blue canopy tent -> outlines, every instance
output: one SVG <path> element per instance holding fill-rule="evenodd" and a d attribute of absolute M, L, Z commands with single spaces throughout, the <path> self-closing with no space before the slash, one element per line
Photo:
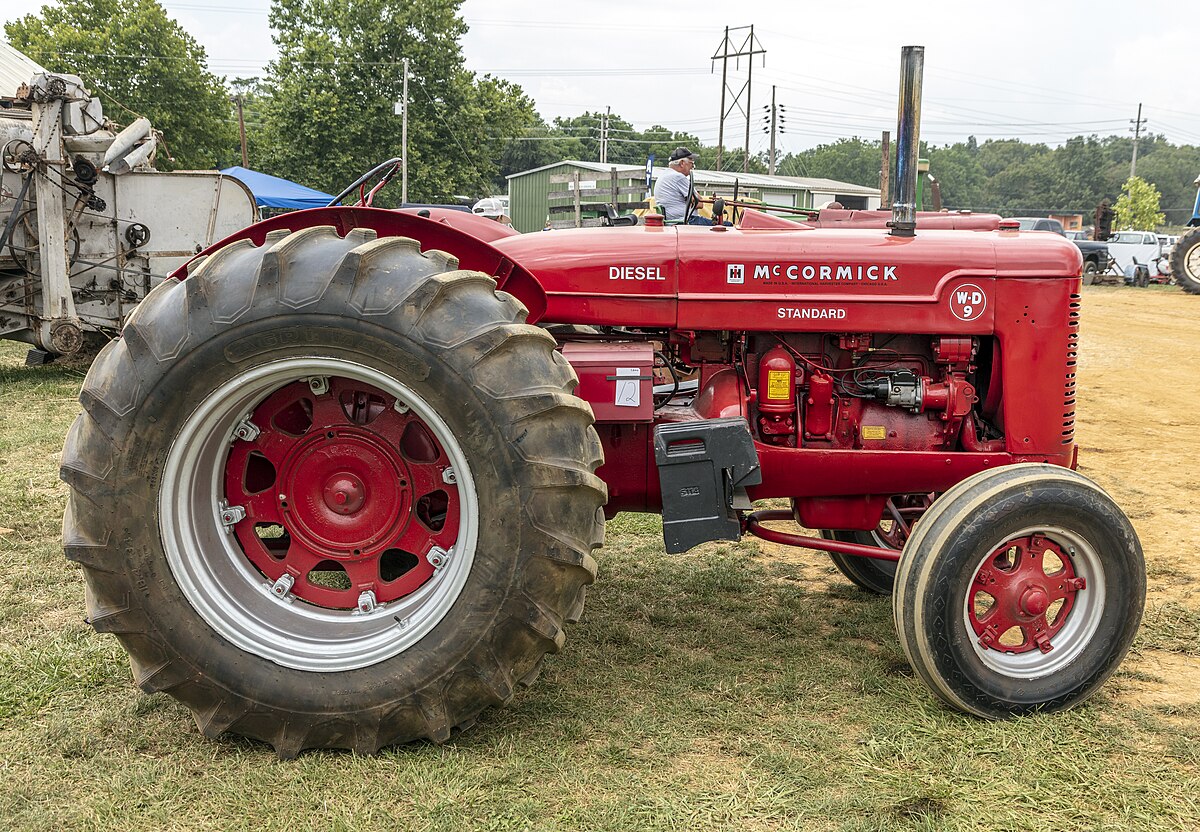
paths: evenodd
<path fill-rule="evenodd" d="M 287 180 L 244 168 L 240 166 L 234 166 L 220 171 L 221 173 L 238 179 L 250 189 L 259 207 L 286 209 L 300 209 L 324 207 L 332 200 L 333 196 Z"/>

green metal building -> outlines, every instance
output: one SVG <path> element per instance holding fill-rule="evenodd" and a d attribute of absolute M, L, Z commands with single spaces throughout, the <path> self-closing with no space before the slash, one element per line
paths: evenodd
<path fill-rule="evenodd" d="M 647 192 L 646 169 L 638 166 L 605 164 L 573 160 L 563 161 L 507 176 L 513 227 L 522 232 L 541 230 L 549 225 L 556 228 L 597 225 L 607 203 L 616 203 L 619 213 L 627 213 L 645 205 L 644 200 Z M 872 209 L 880 206 L 879 189 L 825 179 L 697 170 L 692 175 L 698 194 L 732 198 L 736 186 L 739 196 L 774 205 L 804 208 L 817 208 L 835 200 L 850 209 Z M 655 167 L 651 174 L 652 182 L 665 169 Z"/>

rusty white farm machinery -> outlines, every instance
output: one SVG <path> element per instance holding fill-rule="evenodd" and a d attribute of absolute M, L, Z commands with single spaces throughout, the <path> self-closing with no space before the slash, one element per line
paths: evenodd
<path fill-rule="evenodd" d="M 117 334 L 132 310 L 165 276 L 206 247 L 256 220 L 254 198 L 240 182 L 212 171 L 160 172 L 152 166 L 162 143 L 148 120 L 140 117 L 123 129 L 105 119 L 101 101 L 90 94 L 78 76 L 38 71 L 0 102 L 0 154 L 3 166 L 0 194 L 0 338 L 31 344 L 30 361 L 41 361 L 95 347 Z"/>

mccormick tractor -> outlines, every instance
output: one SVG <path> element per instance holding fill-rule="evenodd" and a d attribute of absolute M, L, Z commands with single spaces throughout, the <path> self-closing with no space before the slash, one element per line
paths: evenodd
<path fill-rule="evenodd" d="M 904 49 L 897 197 L 890 228 L 815 228 L 747 210 L 737 227 L 640 225 L 525 235 L 466 212 L 333 207 L 274 217 L 224 239 L 154 289 L 91 367 L 61 466 L 71 492 L 64 522 L 65 554 L 84 568 L 90 624 L 122 641 L 141 689 L 167 692 L 188 706 L 205 736 L 231 732 L 269 742 L 282 758 L 312 747 L 368 752 L 421 737 L 440 743 L 533 680 L 583 609 L 606 519 L 621 511 L 661 512 L 667 553 L 746 534 L 829 553 L 848 578 L 869 591 L 891 594 L 899 641 L 918 678 L 951 707 L 989 719 L 1072 707 L 1094 693 L 1124 658 L 1140 622 L 1146 588 L 1143 555 L 1132 525 L 1104 490 L 1073 471 L 1081 258 L 1073 243 L 1051 234 L 918 229 L 913 207 L 922 49 Z M 757 500 L 787 501 L 788 508 L 754 508 Z"/>

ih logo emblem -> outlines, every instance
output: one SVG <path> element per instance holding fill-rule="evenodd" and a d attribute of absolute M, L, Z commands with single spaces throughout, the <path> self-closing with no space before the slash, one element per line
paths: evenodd
<path fill-rule="evenodd" d="M 744 264 L 727 264 L 727 284 L 744 284 L 745 280 L 745 268 Z"/>
<path fill-rule="evenodd" d="M 971 321 L 980 317 L 986 309 L 986 296 L 981 288 L 975 284 L 967 283 L 959 286 L 951 291 L 950 298 L 950 308 L 953 315 L 961 321 Z"/>

